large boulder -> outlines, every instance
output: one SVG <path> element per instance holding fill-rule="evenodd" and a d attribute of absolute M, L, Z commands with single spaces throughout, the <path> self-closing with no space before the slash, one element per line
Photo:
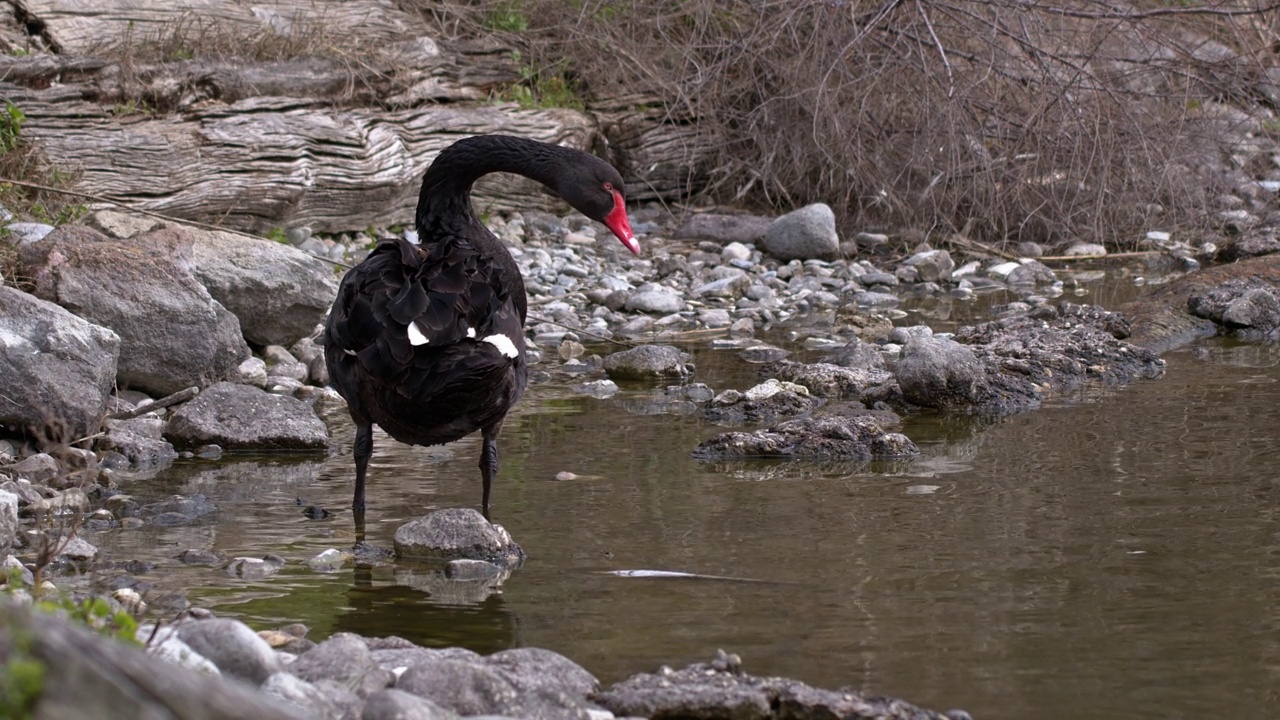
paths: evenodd
<path fill-rule="evenodd" d="M 110 392 L 115 380 L 121 340 L 113 331 L 79 318 L 60 307 L 10 287 L 0 286 L 0 425 L 41 435 L 51 440 L 71 440 L 93 434 L 105 414 Z"/>
<path fill-rule="evenodd" d="M 337 295 L 337 280 L 332 266 L 292 246 L 249 235 L 184 226 L 192 241 L 193 272 L 214 298 L 238 318 L 245 338 L 256 345 L 289 345 L 312 333 Z M 102 210 L 85 219 L 87 224 L 114 238 L 126 240 L 168 224 L 145 216 L 113 210 Z"/>
<path fill-rule="evenodd" d="M 146 655 L 141 648 L 96 635 L 87 628 L 54 615 L 25 608 L 0 598 L 0 666 L 22 661 L 40 666 L 44 672 L 30 717 L 87 720 L 98 718 L 203 718 L 207 720 L 300 720 L 316 716 L 301 713 L 244 685 L 182 667 L 162 659 Z M 249 637 L 261 639 L 245 627 Z"/>
<path fill-rule="evenodd" d="M 15 494 L 4 490 L 0 490 L 0 555 L 4 555 L 17 537 L 19 529 L 18 510 L 19 497 Z"/>
<path fill-rule="evenodd" d="M 85 319 L 113 330 L 122 340 L 117 371 L 117 383 L 163 396 L 193 385 L 206 385 L 228 377 L 249 354 L 236 317 L 215 301 L 192 273 L 192 237 L 179 226 L 165 225 L 127 240 L 112 239 L 87 226 L 62 226 L 40 241 L 22 246 L 20 256 L 25 272 L 33 279 L 37 296 L 56 303 Z"/>
<path fill-rule="evenodd" d="M 527 648 L 504 651 L 484 658 L 461 655 L 420 656 L 398 679 L 396 688 L 428 699 L 441 706 L 465 716 L 492 714 L 534 720 L 590 720 L 592 706 L 585 697 L 599 686 L 594 676 L 563 656 L 548 650 Z"/>
<path fill-rule="evenodd" d="M 174 412 L 164 436 L 178 448 L 189 448 L 207 444 L 215 444 L 230 450 L 265 449 L 319 449 L 327 446 L 328 436 L 327 430 L 310 405 L 291 397 L 272 394 L 251 386 L 220 382 L 209 387 L 194 399 Z"/>
<path fill-rule="evenodd" d="M 777 218 L 769 227 L 764 238 L 764 246 L 767 252 L 781 260 L 820 258 L 830 258 L 835 256 L 840 249 L 834 214 L 830 207 L 819 202 L 802 208 Z"/>
<path fill-rule="evenodd" d="M 238 317 L 245 339 L 257 345 L 290 345 L 311 334 L 322 320 L 337 294 L 337 279 L 331 266 L 291 246 L 257 238 L 225 232 L 193 230 L 194 273 L 215 299 Z"/>

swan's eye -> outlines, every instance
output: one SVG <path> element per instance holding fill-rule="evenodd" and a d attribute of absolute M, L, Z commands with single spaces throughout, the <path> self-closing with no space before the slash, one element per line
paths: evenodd
<path fill-rule="evenodd" d="M 606 181 L 603 185 L 603 188 L 606 192 L 611 193 L 615 190 L 611 182 Z"/>

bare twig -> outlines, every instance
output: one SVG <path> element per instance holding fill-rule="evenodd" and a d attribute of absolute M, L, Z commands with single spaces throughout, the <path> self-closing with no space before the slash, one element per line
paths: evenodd
<path fill-rule="evenodd" d="M 199 387 L 190 387 L 165 397 L 139 406 L 131 410 L 110 414 L 108 419 L 123 420 L 134 418 L 152 411 L 190 400 L 199 393 Z"/>

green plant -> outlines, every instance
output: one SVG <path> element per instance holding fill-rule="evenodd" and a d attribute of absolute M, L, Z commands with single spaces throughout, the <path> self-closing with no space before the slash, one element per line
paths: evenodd
<path fill-rule="evenodd" d="M 24 112 L 11 102 L 6 102 L 2 112 L 0 110 L 0 153 L 7 153 L 17 148 L 21 142 L 21 129 L 27 119 Z"/>
<path fill-rule="evenodd" d="M 8 655 L 8 660 L 0 671 L 0 716 L 17 720 L 31 718 L 36 704 L 43 691 L 45 672 L 44 664 L 28 656 L 31 640 L 29 634 L 15 628 L 11 632 Z"/>
<path fill-rule="evenodd" d="M 288 242 L 286 234 L 284 229 L 280 227 L 275 227 L 268 231 L 264 236 L 266 238 L 282 244 L 287 244 Z"/>
<path fill-rule="evenodd" d="M 123 609 L 113 610 L 111 604 L 103 596 L 95 596 L 78 602 L 68 596 L 60 594 L 57 599 L 42 599 L 35 606 L 42 611 L 64 615 L 71 620 L 85 625 L 100 635 L 113 638 L 132 645 L 140 645 L 135 635 L 137 628 L 137 621 Z"/>
<path fill-rule="evenodd" d="M 528 18 L 514 0 L 497 6 L 491 9 L 486 20 L 486 25 L 493 30 L 518 33 L 527 31 L 529 26 Z"/>
<path fill-rule="evenodd" d="M 523 57 L 519 51 L 513 51 L 511 56 L 514 61 L 521 64 L 519 71 L 520 79 L 504 88 L 497 97 L 501 100 L 515 103 L 526 109 L 565 108 L 582 110 L 585 105 L 578 91 L 578 83 L 567 75 L 562 62 L 550 67 L 540 67 L 533 64 L 523 62 Z"/>

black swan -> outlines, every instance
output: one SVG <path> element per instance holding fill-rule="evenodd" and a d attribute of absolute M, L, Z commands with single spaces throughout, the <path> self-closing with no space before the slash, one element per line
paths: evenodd
<path fill-rule="evenodd" d="M 491 135 L 462 139 L 440 152 L 424 175 L 415 217 L 419 245 L 400 239 L 382 241 L 366 260 L 346 273 L 327 322 L 324 345 L 331 382 L 347 403 L 356 428 L 354 451 L 356 474 L 353 508 L 359 520 L 364 516 L 366 471 L 372 450 L 372 425 L 376 423 L 395 440 L 415 446 L 448 443 L 480 429 L 483 439 L 480 466 L 483 485 L 482 506 L 486 519 L 489 515 L 491 485 L 498 466 L 496 441 L 506 414 L 525 390 L 527 379 L 524 330 L 528 300 L 518 266 L 506 248 L 473 214 L 469 194 L 475 180 L 491 172 L 513 172 L 547 185 L 581 213 L 606 225 L 632 253 L 640 254 L 626 214 L 622 177 L 609 163 L 584 152 L 517 137 Z"/>

